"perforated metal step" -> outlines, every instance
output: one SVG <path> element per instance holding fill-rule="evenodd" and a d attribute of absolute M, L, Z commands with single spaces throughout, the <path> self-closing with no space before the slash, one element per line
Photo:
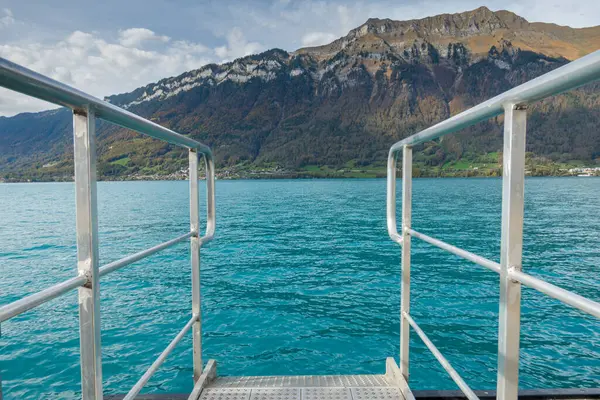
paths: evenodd
<path fill-rule="evenodd" d="M 399 389 L 395 387 L 358 387 L 354 388 L 338 387 L 318 387 L 293 388 L 286 387 L 272 388 L 236 388 L 224 387 L 216 388 L 212 387 L 203 389 L 200 400 L 401 400 L 403 399 Z"/>
<path fill-rule="evenodd" d="M 393 382 L 389 381 L 387 375 L 309 375 L 307 376 L 256 376 L 234 377 L 218 377 L 210 383 L 208 387 L 215 388 L 263 388 L 286 387 L 295 387 L 299 388 L 312 387 L 390 387 L 395 386 Z"/>
<path fill-rule="evenodd" d="M 200 400 L 403 400 L 400 390 L 384 375 L 328 375 L 326 376 L 260 376 L 238 377 L 218 377 L 208 384 L 207 388 L 202 391 Z"/>

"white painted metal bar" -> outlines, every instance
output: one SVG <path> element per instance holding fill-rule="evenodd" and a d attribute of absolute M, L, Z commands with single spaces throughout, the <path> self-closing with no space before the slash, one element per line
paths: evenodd
<path fill-rule="evenodd" d="M 391 356 L 386 359 L 386 377 L 391 381 L 399 388 L 404 400 L 415 400 L 414 394 L 412 392 L 407 382 L 401 372 L 395 361 Z"/>
<path fill-rule="evenodd" d="M 204 154 L 206 187 L 206 227 L 204 236 L 199 239 L 199 246 L 201 247 L 205 244 L 213 240 L 216 227 L 216 211 L 215 188 L 215 168 L 212 154 Z"/>
<path fill-rule="evenodd" d="M 494 117 L 503 113 L 505 104 L 524 105 L 569 90 L 573 89 L 596 80 L 600 79 L 600 50 L 598 50 L 523 84 L 516 87 L 433 126 L 396 143 L 390 148 L 390 154 L 400 151 L 404 145 L 413 145 L 432 140 Z"/>
<path fill-rule="evenodd" d="M 105 265 L 100 268 L 99 275 L 103 276 L 114 271 L 147 257 L 160 251 L 177 244 L 196 234 L 195 232 L 188 232 L 188 233 L 150 248 L 128 256 Z"/>
<path fill-rule="evenodd" d="M 202 342 L 201 319 L 200 266 L 200 245 L 198 235 L 190 237 L 190 250 L 192 289 L 192 314 L 199 316 L 193 325 L 192 335 L 193 349 L 193 378 L 196 383 L 202 374 Z M 199 232 L 199 204 L 198 181 L 198 153 L 191 149 L 189 152 L 189 187 L 190 209 L 190 230 L 194 232 Z"/>
<path fill-rule="evenodd" d="M 388 157 L 387 170 L 387 226 L 389 235 L 395 242 L 399 242 L 401 237 L 396 230 L 396 204 L 395 199 L 396 178 L 396 164 L 397 154 L 406 145 L 414 145 L 441 137 L 503 113 L 505 104 L 527 104 L 580 86 L 600 79 L 600 50 L 592 53 L 530 81 L 516 87 L 493 98 L 400 141 L 391 146 Z"/>
<path fill-rule="evenodd" d="M 103 398 L 102 385 L 100 317 L 99 267 L 96 180 L 95 120 L 93 111 L 88 110 L 84 114 L 74 111 L 73 115 L 74 127 L 74 149 L 76 208 L 77 256 L 77 265 L 79 273 L 87 279 L 85 286 L 79 288 L 80 340 L 82 400 L 99 400 Z"/>
<path fill-rule="evenodd" d="M 201 339 L 200 321 L 199 248 L 213 239 L 216 227 L 214 160 L 210 149 L 203 144 L 92 96 L 4 59 L 0 57 L 0 86 L 44 100 L 71 108 L 74 114 L 74 147 L 77 218 L 78 276 L 0 308 L 1 322 L 78 287 L 79 293 L 82 388 L 82 399 L 102 399 L 102 387 L 99 300 L 99 281 L 100 277 L 189 238 L 192 238 L 192 267 L 194 278 L 194 319 L 188 323 L 187 330 L 196 320 L 194 348 L 196 368 L 202 369 L 200 338 Z M 98 249 L 96 185 L 95 122 L 96 117 L 103 119 L 152 137 L 191 149 L 194 157 L 190 157 L 190 176 L 191 202 L 197 205 L 190 210 L 192 231 L 179 237 L 113 262 L 99 268 L 98 261 Z M 205 235 L 199 238 L 198 203 L 198 154 L 203 154 L 206 171 L 207 205 L 207 217 Z M 159 366 L 162 362 L 160 358 L 153 365 Z M 201 375 L 194 373 L 196 381 Z"/>
<path fill-rule="evenodd" d="M 132 388 L 122 400 L 130 400 L 134 399 L 157 370 L 191 327 L 198 317 L 197 315 L 193 315 L 192 317 L 178 334 L 170 343 Z"/>
<path fill-rule="evenodd" d="M 403 236 L 399 234 L 397 230 L 396 213 L 396 176 L 397 152 L 390 153 L 388 160 L 387 173 L 387 201 L 386 203 L 387 207 L 386 211 L 387 215 L 387 227 L 390 238 L 401 246 L 402 242 Z"/>
<path fill-rule="evenodd" d="M 85 284 L 88 279 L 84 276 L 76 276 L 65 281 L 13 302 L 3 306 L 0 309 L 0 323 L 47 302 Z"/>
<path fill-rule="evenodd" d="M 84 111 L 88 108 L 93 109 L 97 117 L 155 138 L 188 148 L 196 148 L 200 153 L 211 154 L 210 149 L 205 145 L 162 126 L 93 96 L 2 58 L 0 58 L 0 86 L 59 105 L 65 106 L 74 110 Z"/>
<path fill-rule="evenodd" d="M 200 377 L 196 382 L 187 400 L 198 400 L 204 388 L 212 381 L 216 378 L 217 372 L 217 366 L 216 361 L 211 359 L 207 363 L 207 364 Z"/>
<path fill-rule="evenodd" d="M 600 318 L 600 303 L 594 301 L 569 291 L 561 288 L 535 277 L 517 270 L 510 269 L 508 272 L 508 277 L 538 291 L 580 310 L 598 318 Z"/>
<path fill-rule="evenodd" d="M 401 303 L 400 307 L 401 311 L 400 318 L 400 371 L 407 383 L 409 379 L 409 358 L 410 328 L 408 322 L 404 316 L 409 314 L 410 310 L 410 284 L 411 262 L 411 238 L 409 234 L 409 229 L 411 228 L 412 206 L 412 148 L 409 146 L 404 146 L 403 153 L 403 159 L 402 200 L 402 238 L 401 261 Z"/>
<path fill-rule="evenodd" d="M 69 279 L 65 281 L 1 307 L 0 310 L 0 323 L 13 317 L 47 302 L 85 284 L 87 280 L 86 276 L 80 275 Z M 181 242 L 194 235 L 194 232 L 190 232 L 153 247 L 107 264 L 99 269 L 99 275 L 100 277 L 158 252 Z"/>
<path fill-rule="evenodd" d="M 475 254 L 426 235 L 409 228 L 409 234 L 424 241 L 451 253 L 487 268 L 497 273 L 500 273 L 500 264 Z"/>
<path fill-rule="evenodd" d="M 405 314 L 404 316 L 421 339 L 431 352 L 441 365 L 448 373 L 453 380 L 469 400 L 479 400 L 479 398 L 466 383 L 443 355 L 439 351 L 427 336 L 414 321 L 409 314 Z"/>
<path fill-rule="evenodd" d="M 508 276 L 509 270 L 521 270 L 522 262 L 525 164 L 526 108 L 512 104 L 506 106 L 504 125 L 503 177 L 500 283 L 499 325 L 498 346 L 497 400 L 518 400 L 519 371 L 520 310 L 521 306 L 521 284 Z"/>
<path fill-rule="evenodd" d="M 521 282 L 588 313 L 598 316 L 598 303 L 579 296 L 521 272 L 522 244 L 524 165 L 526 122 L 525 106 L 530 103 L 580 86 L 600 79 L 600 54 L 599 50 L 519 86 L 446 120 L 396 143 L 390 148 L 387 167 L 387 222 L 388 234 L 393 241 L 406 246 L 407 237 L 403 221 L 402 234 L 397 232 L 396 217 L 396 166 L 398 154 L 401 149 L 406 152 L 407 147 L 441 137 L 495 116 L 505 113 L 502 234 L 501 263 L 497 263 L 415 231 L 408 229 L 410 234 L 427 242 L 499 273 L 501 290 L 499 331 L 498 382 L 497 396 L 499 400 L 517 400 L 518 372 Z M 401 337 L 401 355 L 403 341 Z"/>

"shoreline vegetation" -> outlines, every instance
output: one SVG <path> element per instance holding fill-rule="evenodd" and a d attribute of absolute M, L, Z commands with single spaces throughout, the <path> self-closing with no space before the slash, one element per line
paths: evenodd
<path fill-rule="evenodd" d="M 354 162 L 348 162 L 342 166 L 309 165 L 298 168 L 286 168 L 273 163 L 260 165 L 245 163 L 218 168 L 215 173 L 217 179 L 222 180 L 255 179 L 307 179 L 330 178 L 386 178 L 386 162 L 369 165 L 360 165 Z M 413 177 L 498 177 L 502 175 L 502 153 L 489 153 L 468 159 L 464 158 L 447 162 L 441 165 L 429 165 L 425 162 L 416 161 L 413 165 Z M 175 160 L 175 165 L 158 165 L 129 172 L 126 162 L 111 164 L 98 164 L 98 181 L 122 181 L 187 180 L 187 160 Z M 527 153 L 526 164 L 526 176 L 600 176 L 600 159 L 589 162 L 574 160 L 566 162 L 557 162 Z M 22 182 L 66 182 L 73 181 L 72 164 L 68 163 L 49 163 L 24 171 L 18 171 L 0 174 L 0 183 Z"/>

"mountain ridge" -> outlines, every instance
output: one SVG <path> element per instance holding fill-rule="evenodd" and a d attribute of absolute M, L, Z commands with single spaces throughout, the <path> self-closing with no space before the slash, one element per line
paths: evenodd
<path fill-rule="evenodd" d="M 413 40 L 417 38 L 427 40 L 448 38 L 468 45 L 477 52 L 485 52 L 492 46 L 504 40 L 510 41 L 521 49 L 538 52 L 555 57 L 563 57 L 572 60 L 600 48 L 600 26 L 584 28 L 574 28 L 547 23 L 529 22 L 524 18 L 506 10 L 492 11 L 486 7 L 480 7 L 474 10 L 452 14 L 442 14 L 430 17 L 405 21 L 396 21 L 389 19 L 370 18 L 365 23 L 349 32 L 346 36 L 326 45 L 300 49 L 296 52 L 321 51 L 332 47 L 339 52 L 345 46 L 335 46 L 369 33 L 385 38 Z M 552 41 L 551 47 L 539 45 L 545 40 Z M 479 42 L 464 40 L 476 37 Z M 393 37 L 393 33 L 400 34 Z"/>
<path fill-rule="evenodd" d="M 218 165 L 228 170 L 267 166 L 295 171 L 313 166 L 340 168 L 380 165 L 392 143 L 504 91 L 567 63 L 574 54 L 584 54 L 592 46 L 600 47 L 600 26 L 577 29 L 542 23 L 531 23 L 509 11 L 494 11 L 481 7 L 475 10 L 406 21 L 373 18 L 331 43 L 290 52 L 274 49 L 219 65 L 212 64 L 141 87 L 133 91 L 106 97 L 108 101 L 213 146 Z M 598 83 L 541 102 L 531 107 L 527 149 L 536 157 L 561 162 L 573 160 L 595 163 L 600 156 L 600 137 L 594 129 L 600 122 Z M 22 179 L 25 175 L 44 180 L 71 172 L 69 112 L 59 110 L 52 114 L 21 115 L 0 120 L 0 165 L 5 179 Z M 100 175 L 105 177 L 173 173 L 185 166 L 183 154 L 172 146 L 151 141 L 118 127 L 100 123 L 98 127 Z M 426 144 L 415 160 L 425 169 L 442 173 L 447 166 L 501 151 L 501 118 L 496 118 L 439 141 Z M 484 173 L 498 174 L 499 164 L 487 161 Z"/>

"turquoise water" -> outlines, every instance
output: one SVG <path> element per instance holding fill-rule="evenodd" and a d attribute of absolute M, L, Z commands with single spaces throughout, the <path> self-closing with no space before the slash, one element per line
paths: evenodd
<path fill-rule="evenodd" d="M 385 357 L 397 355 L 399 338 L 399 248 L 387 238 L 385 223 L 385 179 L 363 180 L 218 181 L 217 186 L 217 236 L 202 252 L 204 359 L 216 358 L 220 374 L 276 374 L 383 373 Z M 187 244 L 182 244 L 102 278 L 102 330 L 104 389 L 107 394 L 126 392 L 190 318 L 190 270 Z M 412 316 L 473 389 L 489 389 L 495 386 L 498 297 L 498 278 L 494 273 L 413 239 Z M 600 299 L 600 178 L 531 178 L 526 180 L 526 206 L 524 260 L 525 270 L 596 300 Z M 75 272 L 74 197 L 73 184 L 0 184 L 0 301 L 1 305 L 72 276 Z M 77 398 L 80 382 L 77 301 L 75 291 L 1 325 L 0 364 L 5 398 Z M 600 387 L 600 322 L 529 289 L 523 291 L 521 386 L 525 388 Z M 101 265 L 184 233 L 188 230 L 188 191 L 187 182 L 99 182 Z M 497 261 L 499 252 L 501 195 L 501 179 L 415 179 L 413 226 L 418 230 Z M 191 335 L 187 335 L 147 386 L 147 392 L 185 392 L 191 390 Z M 415 389 L 456 389 L 453 383 L 413 332 L 411 339 L 411 386 Z"/>

